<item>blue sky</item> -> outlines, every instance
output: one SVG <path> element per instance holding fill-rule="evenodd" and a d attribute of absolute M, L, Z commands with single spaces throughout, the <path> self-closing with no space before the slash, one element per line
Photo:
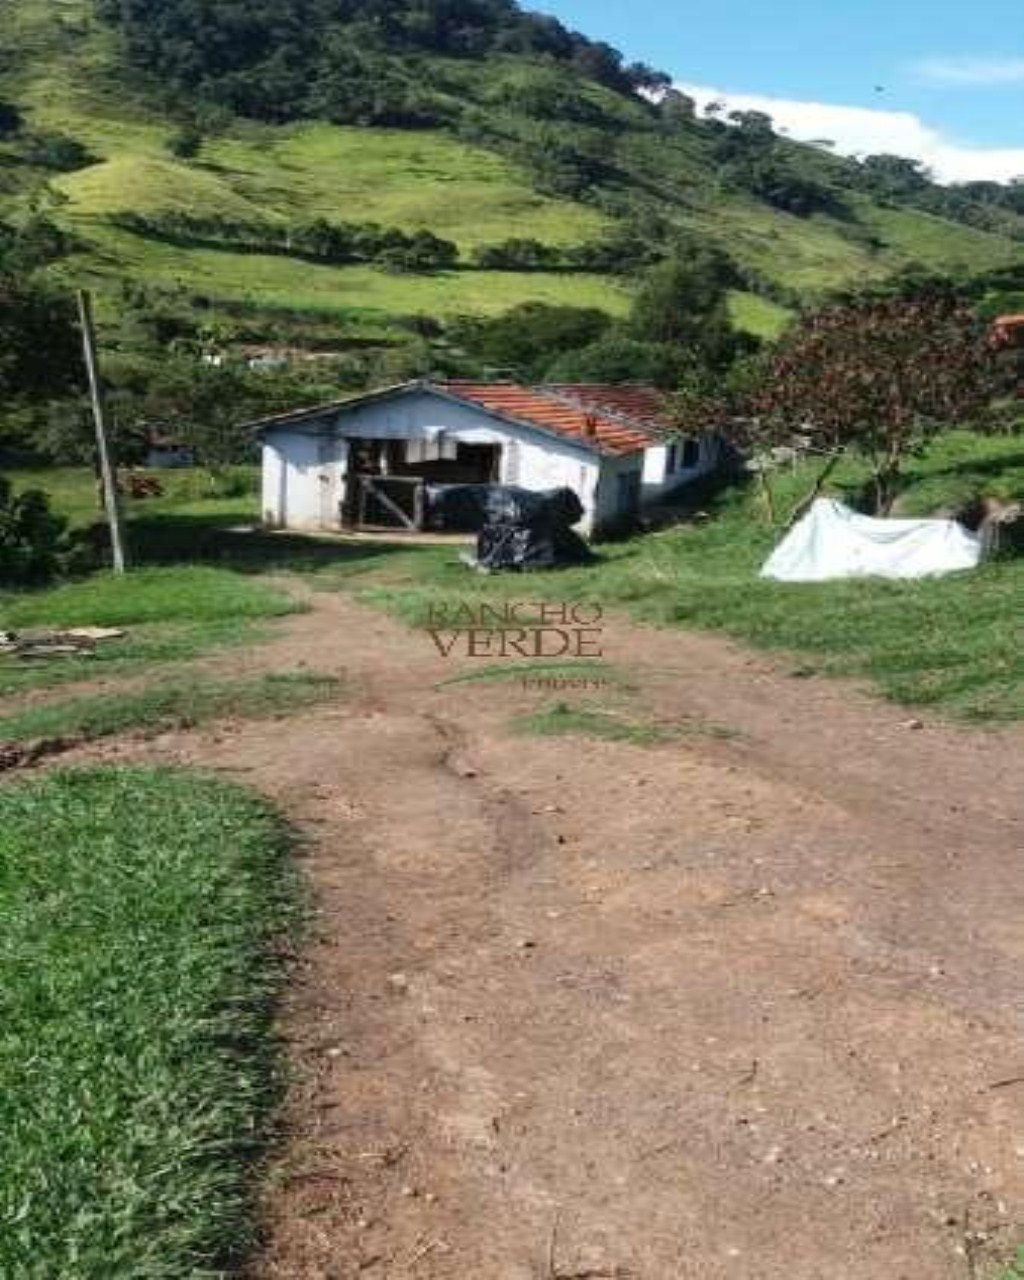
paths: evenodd
<path fill-rule="evenodd" d="M 986 0 L 975 4 L 945 0 L 782 0 L 694 0 L 686 5 L 660 0 L 535 0 L 530 6 L 547 10 L 588 35 L 608 40 L 634 59 L 646 61 L 672 73 L 682 85 L 699 88 L 702 99 L 718 95 L 738 105 L 771 109 L 792 135 L 832 137 L 843 151 L 891 150 L 920 156 L 946 178 L 1007 177 L 1024 172 L 1024 25 L 1021 0 Z"/>

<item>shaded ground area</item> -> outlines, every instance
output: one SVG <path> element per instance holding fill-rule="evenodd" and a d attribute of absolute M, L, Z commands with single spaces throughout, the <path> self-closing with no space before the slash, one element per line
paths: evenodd
<path fill-rule="evenodd" d="M 284 1149 L 267 1185 L 268 1247 L 252 1273 L 259 1280 L 402 1277 L 442 1280 L 579 1280 L 590 1277 L 804 1280 L 957 1280 L 988 1276 L 1024 1235 L 1024 1039 L 1019 1021 L 1024 949 L 1019 730 L 973 731 L 923 723 L 850 687 L 804 679 L 720 640 L 610 622 L 607 657 L 625 673 L 626 687 L 554 694 L 508 681 L 437 685 L 461 668 L 440 658 L 428 638 L 340 596 L 321 595 L 270 644 L 232 659 L 232 668 L 344 672 L 350 698 L 270 725 L 242 723 L 89 749 L 86 758 L 185 762 L 227 772 L 269 793 L 300 827 L 316 903 L 312 936 L 283 1025 L 296 1065 Z M 659 744 L 516 735 L 512 721 L 561 701 L 673 727 Z"/>

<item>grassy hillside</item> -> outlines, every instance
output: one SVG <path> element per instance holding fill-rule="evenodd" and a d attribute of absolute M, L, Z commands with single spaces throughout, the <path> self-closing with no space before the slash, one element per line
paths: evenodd
<path fill-rule="evenodd" d="M 614 314 L 626 310 L 629 294 L 612 278 L 577 274 L 458 271 L 399 276 L 368 266 L 333 267 L 280 256 L 235 253 L 202 248 L 186 249 L 98 227 L 86 250 L 60 269 L 69 280 L 92 276 L 100 287 L 116 279 L 108 264 L 141 280 L 181 287 L 225 301 L 247 302 L 269 310 L 279 308 L 321 313 L 346 321 L 423 314 L 445 317 L 463 313 L 494 314 L 528 300 L 602 308 Z"/>
<path fill-rule="evenodd" d="M 425 227 L 456 241 L 463 250 L 523 233 L 553 246 L 597 240 L 608 224 L 606 216 L 581 204 L 538 195 L 523 172 L 491 151 L 469 146 L 441 132 L 339 127 L 316 123 L 277 127 L 239 120 L 208 144 L 193 162 L 178 161 L 168 148 L 175 126 L 145 96 L 139 97 L 117 79 L 116 39 L 95 20 L 89 0 L 69 0 L 58 7 L 46 0 L 7 0 L 11 19 L 8 56 L 0 62 L 0 96 L 17 103 L 33 127 L 59 131 L 82 142 L 98 162 L 75 172 L 57 175 L 30 171 L 0 205 L 15 211 L 45 184 L 58 194 L 57 219 L 74 232 L 84 246 L 61 275 L 103 286 L 125 275 L 184 287 L 228 300 L 258 298 L 270 306 L 319 310 L 345 317 L 368 312 L 389 316 L 421 313 L 496 312 L 528 300 L 596 305 L 618 313 L 627 303 L 615 280 L 550 273 L 454 273 L 438 277 L 397 277 L 373 268 L 338 269 L 287 259 L 182 249 L 122 232 L 106 223 L 112 213 L 176 211 L 250 219 L 326 218 L 339 221 L 371 221 L 412 231 Z"/>
<path fill-rule="evenodd" d="M 480 118 L 481 146 L 441 129 L 356 127 L 312 121 L 272 124 L 227 116 L 189 160 L 171 152 L 185 103 L 167 110 L 157 86 L 126 75 L 117 32 L 97 17 L 92 0 L 5 0 L 5 50 L 0 56 L 0 98 L 17 104 L 30 128 L 61 132 L 85 145 L 94 162 L 62 174 L 24 164 L 2 170 L 0 215 L 41 203 L 78 238 L 80 249 L 58 271 L 67 282 L 83 280 L 111 293 L 124 277 L 182 287 L 205 297 L 275 310 L 297 308 L 354 324 L 419 314 L 494 313 L 528 300 L 595 306 L 620 314 L 628 304 L 628 280 L 590 273 L 455 270 L 434 274 L 394 274 L 372 265 L 347 267 L 168 243 L 110 225 L 116 214 L 187 212 L 195 216 L 271 222 L 316 219 L 381 223 L 408 231 L 427 229 L 455 242 L 464 256 L 481 246 L 524 235 L 555 247 L 599 242 L 619 219 L 643 214 L 722 246 L 750 277 L 752 291 L 738 296 L 733 310 L 738 323 L 759 333 L 774 333 L 785 316 L 778 304 L 851 282 L 881 278 L 908 264 L 976 271 L 1024 260 L 1024 245 L 1005 234 L 956 223 L 913 208 L 879 204 L 863 194 L 844 195 L 845 208 L 798 217 L 723 182 L 712 143 L 697 127 L 667 136 L 652 125 L 643 103 L 569 74 L 592 118 L 580 135 L 606 156 L 609 176 L 599 189 L 563 197 L 538 192 L 536 174 L 514 158 L 527 129 L 516 103 L 542 69 L 527 57 L 490 57 L 487 61 L 433 59 L 419 64 L 445 102 L 469 101 Z M 829 182 L 836 158 L 794 147 L 807 173 Z M 1007 214 L 1000 226 L 1015 231 Z"/>
<path fill-rule="evenodd" d="M 546 244 L 570 244 L 598 237 L 608 220 L 584 206 L 539 196 L 509 164 L 490 152 L 472 148 L 442 134 L 315 124 L 275 127 L 240 122 L 230 133 L 208 142 L 194 164 L 175 161 L 166 148 L 171 129 L 125 122 L 113 128 L 88 116 L 57 116 L 48 110 L 41 116 L 75 132 L 94 152 L 108 157 L 96 166 L 59 178 L 55 184 L 70 200 L 69 213 L 77 219 L 95 219 L 123 211 L 160 212 L 173 209 L 247 217 L 324 218 L 337 221 L 374 221 L 408 230 L 437 229 L 464 248 L 505 239 L 514 227 L 529 224 L 530 234 Z"/>

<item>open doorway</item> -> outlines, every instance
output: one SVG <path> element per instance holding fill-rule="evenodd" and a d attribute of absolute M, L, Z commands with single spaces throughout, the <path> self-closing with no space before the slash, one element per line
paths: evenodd
<path fill-rule="evenodd" d="M 426 526 L 427 486 L 487 485 L 499 482 L 501 469 L 501 445 L 463 444 L 446 438 L 442 435 L 432 438 L 374 440 L 354 438 L 350 441 L 348 474 L 341 523 L 353 528 L 421 530 Z"/>

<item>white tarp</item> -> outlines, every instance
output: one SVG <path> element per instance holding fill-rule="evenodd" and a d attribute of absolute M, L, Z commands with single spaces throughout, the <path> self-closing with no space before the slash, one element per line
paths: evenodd
<path fill-rule="evenodd" d="M 860 515 L 836 500 L 819 499 L 778 545 L 761 570 L 761 577 L 794 582 L 809 582 L 858 577 L 920 578 L 976 568 L 982 556 L 981 540 L 955 521 L 936 519 L 880 519 Z"/>

